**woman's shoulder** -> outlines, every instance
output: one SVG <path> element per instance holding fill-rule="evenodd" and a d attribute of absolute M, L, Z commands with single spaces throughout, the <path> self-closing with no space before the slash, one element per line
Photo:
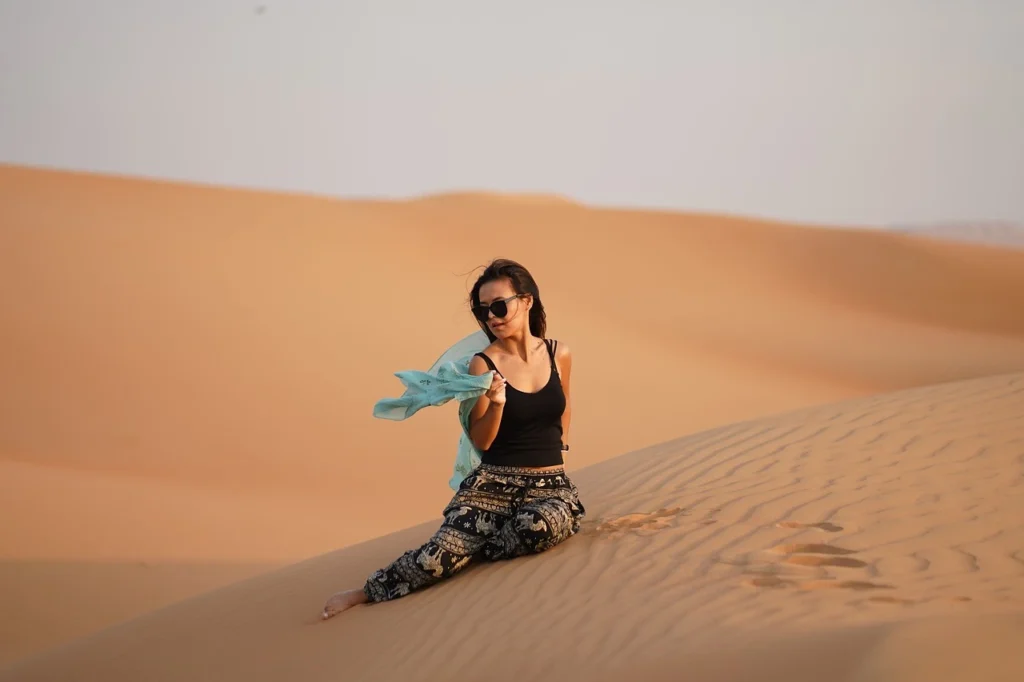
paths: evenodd
<path fill-rule="evenodd" d="M 481 375 L 491 370 L 491 368 L 484 356 L 490 349 L 490 345 L 489 347 L 479 352 L 473 354 L 469 361 L 468 368 L 469 373 L 475 375 Z"/>
<path fill-rule="evenodd" d="M 554 339 L 549 339 L 548 341 L 554 349 L 556 359 L 565 359 L 571 357 L 571 352 L 568 344 L 562 340 Z"/>

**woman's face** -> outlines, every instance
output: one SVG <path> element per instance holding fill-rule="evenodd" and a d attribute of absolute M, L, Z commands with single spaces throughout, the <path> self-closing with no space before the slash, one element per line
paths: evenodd
<path fill-rule="evenodd" d="M 528 329 L 529 309 L 531 305 L 531 298 L 527 296 L 522 298 L 514 298 L 517 294 L 510 281 L 506 279 L 501 279 L 488 282 L 481 286 L 479 294 L 480 306 L 486 306 L 498 301 L 506 301 L 507 313 L 504 317 L 498 318 L 492 311 L 488 315 L 486 323 L 493 334 L 499 339 L 507 338 Z"/>

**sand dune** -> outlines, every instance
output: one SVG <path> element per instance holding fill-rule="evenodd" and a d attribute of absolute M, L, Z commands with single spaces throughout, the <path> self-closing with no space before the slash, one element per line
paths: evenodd
<path fill-rule="evenodd" d="M 263 573 L 278 566 L 254 564 L 179 563 L 148 561 L 114 563 L 81 561 L 0 561 L 0 602 L 3 606 L 3 616 L 0 620 L 0 641 L 7 658 L 13 659 L 30 652 L 42 651 L 60 642 L 69 641 L 150 610 L 170 605 L 183 599 Z"/>
<path fill-rule="evenodd" d="M 500 201 L 514 203 L 541 205 L 559 205 L 568 206 L 572 205 L 583 206 L 579 202 L 569 197 L 555 194 L 534 192 L 448 192 L 425 195 L 412 200 L 419 203 L 442 202 L 474 202 L 491 202 Z"/>
<path fill-rule="evenodd" d="M 1020 485 L 1024 471 L 1024 372 L 862 398 L 713 429 L 584 468 L 575 476 L 590 505 L 583 533 L 546 555 L 470 569 L 447 583 L 389 604 L 361 607 L 324 624 L 315 621 L 322 594 L 352 583 L 432 530 L 430 524 L 342 550 L 193 599 L 77 642 L 9 670 L 2 680 L 160 680 L 397 679 L 420 680 L 617 679 L 643 671 L 647 679 L 722 680 L 907 680 L 1011 680 L 1024 673 L 1019 647 L 1024 644 L 1024 496 Z"/>
<path fill-rule="evenodd" d="M 571 344 L 575 357 L 572 471 L 687 434 L 820 403 L 1024 369 L 1024 253 L 861 230 L 833 230 L 712 216 L 597 209 L 560 202 L 509 201 L 484 194 L 439 196 L 417 201 L 341 201 L 6 167 L 0 167 L 0 287 L 0 329 L 6 352 L 0 355 L 0 515 L 0 559 L 8 568 L 1 589 L 19 597 L 4 614 L 1 663 L 238 578 L 435 519 L 445 501 L 456 433 L 454 409 L 438 409 L 401 424 L 372 420 L 371 403 L 400 389 L 392 371 L 428 365 L 446 345 L 473 329 L 463 302 L 475 267 L 498 255 L 520 258 L 539 276 L 553 335 Z M 420 528 L 389 540 L 392 551 L 422 533 Z M 60 593 L 60 612 L 34 606 Z M 141 562 L 160 568 L 147 573 L 123 569 Z M 65 577 L 85 564 L 82 581 L 70 584 Z"/>
<path fill-rule="evenodd" d="M 890 229 L 915 235 L 966 242 L 977 243 L 1016 248 L 1024 248 L 1024 225 L 1010 223 L 990 222 L 980 222 L 978 223 L 955 223 L 928 225 L 897 226 Z"/>

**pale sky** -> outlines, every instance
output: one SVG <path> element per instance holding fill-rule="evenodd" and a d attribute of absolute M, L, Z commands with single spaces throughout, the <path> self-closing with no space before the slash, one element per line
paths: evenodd
<path fill-rule="evenodd" d="M 557 192 L 588 203 L 711 211 L 843 224 L 965 220 L 1024 220 L 1024 3 L 1019 0 L 378 0 L 176 0 L 0 0 L 0 161 L 354 197 L 387 197 L 466 189 Z"/>

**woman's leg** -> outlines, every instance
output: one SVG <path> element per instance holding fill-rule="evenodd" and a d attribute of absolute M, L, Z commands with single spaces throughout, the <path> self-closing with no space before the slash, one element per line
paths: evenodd
<path fill-rule="evenodd" d="M 431 539 L 420 548 L 406 552 L 388 566 L 373 573 L 362 589 L 338 593 L 329 600 L 324 612 L 325 619 L 357 604 L 395 599 L 450 577 L 468 565 L 476 554 L 490 560 L 506 559 L 543 551 L 576 534 L 586 513 L 575 487 L 565 474 L 528 475 L 518 472 L 510 474 L 485 470 L 479 470 L 465 479 L 445 511 L 445 521 Z"/>
<path fill-rule="evenodd" d="M 426 543 L 419 548 L 407 551 L 387 566 L 374 572 L 368 579 L 362 589 L 340 592 L 332 596 L 325 605 L 323 618 L 329 618 L 355 605 L 396 599 L 450 577 L 468 565 L 474 556 L 484 545 L 508 520 L 508 515 L 484 509 L 474 503 L 473 493 L 464 489 L 459 491 L 445 510 L 443 524 Z M 507 501 L 504 510 L 511 511 Z"/>
<path fill-rule="evenodd" d="M 404 553 L 389 565 L 373 573 L 363 587 L 369 601 L 379 602 L 397 598 L 449 578 L 469 564 L 472 558 L 497 531 L 504 525 L 508 518 L 464 503 L 447 508 L 444 523 L 432 537 L 422 546 Z"/>
<path fill-rule="evenodd" d="M 510 520 L 487 543 L 482 552 L 483 556 L 490 560 L 510 559 L 527 554 L 542 552 L 562 542 L 578 532 L 585 510 L 578 498 L 577 489 L 565 476 L 563 485 L 553 490 L 549 487 L 531 487 Z"/>
<path fill-rule="evenodd" d="M 389 565 L 373 573 L 365 583 L 364 590 L 367 600 L 377 602 L 398 598 L 448 578 L 464 568 L 481 549 L 506 523 L 514 510 L 514 499 L 523 495 L 522 489 L 506 480 L 497 478 L 484 471 L 478 470 L 463 480 L 458 491 L 444 511 L 445 521 L 435 534 L 421 547 L 406 552 Z"/>

